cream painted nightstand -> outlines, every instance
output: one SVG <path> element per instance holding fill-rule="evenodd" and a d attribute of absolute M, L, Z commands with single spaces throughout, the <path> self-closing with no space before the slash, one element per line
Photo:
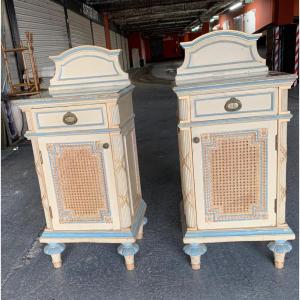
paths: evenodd
<path fill-rule="evenodd" d="M 251 35 L 235 31 L 217 31 L 202 36 L 193 41 L 181 44 L 185 50 L 185 58 L 182 66 L 178 69 L 175 90 L 179 99 L 179 143 L 183 199 L 182 216 L 184 232 L 184 252 L 190 256 L 193 269 L 200 269 L 200 258 L 207 250 L 204 243 L 247 241 L 271 241 L 268 246 L 275 256 L 275 267 L 283 268 L 285 254 L 291 250 L 291 245 L 288 241 L 296 237 L 285 221 L 286 193 L 287 129 L 287 122 L 292 118 L 287 106 L 288 90 L 297 76 L 281 73 L 269 73 L 264 61 L 257 53 L 256 42 L 260 35 Z"/>
<path fill-rule="evenodd" d="M 128 270 L 134 269 L 134 256 L 139 248 L 135 241 L 143 237 L 144 216 L 146 205 L 142 198 L 141 193 L 132 101 L 132 93 L 133 87 L 128 79 L 128 74 L 121 69 L 119 62 L 120 50 L 112 50 L 91 46 L 80 46 L 66 51 L 58 56 L 52 58 L 56 66 L 56 72 L 49 89 L 52 98 L 44 99 L 24 100 L 20 107 L 26 114 L 29 129 L 25 135 L 32 143 L 36 168 L 41 191 L 41 195 L 46 221 L 46 227 L 40 238 L 40 243 L 47 243 L 44 252 L 52 257 L 53 266 L 57 268 L 61 266 L 61 254 L 65 248 L 65 243 L 121 243 L 117 252 L 124 256 Z"/>

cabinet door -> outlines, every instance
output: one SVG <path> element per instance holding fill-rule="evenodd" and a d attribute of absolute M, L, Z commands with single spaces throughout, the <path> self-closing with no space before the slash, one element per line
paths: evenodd
<path fill-rule="evenodd" d="M 276 184 L 277 152 L 275 148 L 275 141 L 277 129 L 277 121 L 264 121 L 266 122 L 232 124 L 208 126 L 192 129 L 193 143 L 193 156 L 197 213 L 197 225 L 201 229 L 255 227 L 275 225 L 275 212 Z"/>
<path fill-rule="evenodd" d="M 42 157 L 48 195 L 52 213 L 53 230 L 86 230 L 119 229 L 119 224 L 117 200 L 116 194 L 109 135 L 82 135 L 47 137 L 39 137 L 39 146 Z"/>

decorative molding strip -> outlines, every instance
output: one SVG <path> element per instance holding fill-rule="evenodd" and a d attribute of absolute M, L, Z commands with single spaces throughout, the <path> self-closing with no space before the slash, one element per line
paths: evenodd
<path fill-rule="evenodd" d="M 122 135 L 111 135 L 112 150 L 113 156 L 114 173 L 115 173 L 116 182 L 118 198 L 120 218 L 120 223 L 122 228 L 126 228 L 130 227 L 131 223 L 130 203 L 129 198 L 129 193 L 127 179 L 126 166 L 124 150 Z"/>
<path fill-rule="evenodd" d="M 283 120 L 289 120 L 292 118 L 292 114 L 288 113 L 289 114 L 271 115 L 267 115 L 252 117 L 231 118 L 231 119 L 210 120 L 206 121 L 198 121 L 186 123 L 181 123 L 177 126 L 180 128 L 187 128 L 203 126 L 213 124 L 222 124 L 239 123 L 243 123 L 259 121 L 278 120 L 282 119 Z"/>
<path fill-rule="evenodd" d="M 185 238 L 209 237 L 226 237 L 231 236 L 231 237 L 258 235 L 285 235 L 289 234 L 290 235 L 295 233 L 289 228 L 282 228 L 284 229 L 277 228 L 273 228 L 271 229 L 255 229 L 233 230 L 223 230 L 225 229 L 220 230 L 192 231 L 187 231 L 185 235 Z"/>

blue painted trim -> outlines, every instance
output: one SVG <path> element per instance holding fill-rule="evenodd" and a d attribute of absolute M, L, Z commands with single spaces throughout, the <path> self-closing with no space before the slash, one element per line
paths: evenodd
<path fill-rule="evenodd" d="M 206 101 L 212 101 L 222 99 L 229 99 L 230 96 L 226 96 L 213 98 L 201 99 L 195 99 L 194 101 L 194 105 L 195 117 L 202 117 L 213 116 L 228 115 L 241 114 L 245 114 L 255 112 L 270 112 L 274 111 L 274 92 L 267 92 L 265 93 L 247 94 L 233 95 L 236 97 L 256 96 L 261 95 L 271 95 L 271 106 L 269 109 L 261 110 L 252 110 L 244 111 L 228 112 L 212 114 L 196 114 L 197 110 L 196 108 L 197 102 Z M 248 101 L 250 100 L 246 100 L 244 101 Z M 205 97 L 205 95 L 202 96 Z"/>
<path fill-rule="evenodd" d="M 95 126 L 104 125 L 104 119 L 103 110 L 104 109 L 100 108 L 92 107 L 94 108 L 78 109 L 71 109 L 72 112 L 87 111 L 95 111 L 95 110 L 99 111 L 102 117 L 102 122 L 89 124 L 79 124 L 69 125 L 51 126 L 41 126 L 39 120 L 38 116 L 41 115 L 53 114 L 58 113 L 65 113 L 68 111 L 66 110 L 55 111 L 45 112 L 37 112 L 35 115 L 36 121 L 38 128 L 38 129 L 49 128 L 69 128 L 73 127 L 90 126 Z"/>
<path fill-rule="evenodd" d="M 187 238 L 192 238 L 213 237 L 224 237 L 243 236 L 264 235 L 281 235 L 294 234 L 294 232 L 289 228 L 285 229 L 274 229 L 266 230 L 262 229 L 252 230 L 247 229 L 243 230 L 213 230 L 193 231 L 194 232 L 188 231 L 186 232 L 184 237 Z"/>
<path fill-rule="evenodd" d="M 207 70 L 206 70 L 202 72 L 198 72 L 186 73 L 179 74 L 178 73 L 177 78 L 184 77 L 187 75 L 201 74 L 214 73 L 226 72 L 230 70 L 231 71 L 239 70 L 243 70 L 245 68 L 231 68 L 231 69 Z M 265 69 L 268 68 L 264 65 L 260 65 L 262 66 L 247 66 L 247 70 L 252 69 L 256 69 L 261 68 Z M 213 76 L 215 75 L 210 75 Z M 266 71 L 265 73 L 267 73 Z"/>
<path fill-rule="evenodd" d="M 282 119 L 290 119 L 292 118 L 292 114 L 287 113 L 289 114 L 271 115 L 267 115 L 252 117 L 231 118 L 229 119 L 212 120 L 202 121 L 198 121 L 187 123 L 182 123 L 178 124 L 178 128 L 186 128 L 202 126 L 214 124 L 220 124 L 243 123 L 259 121 L 277 120 Z"/>
<path fill-rule="evenodd" d="M 96 231 L 90 232 L 92 231 L 83 232 L 85 231 L 51 231 L 53 232 L 45 231 L 42 233 L 41 238 L 53 239 L 68 238 L 113 238 L 111 239 L 118 238 L 135 238 L 142 223 L 146 207 L 144 200 L 141 200 L 141 203 L 139 207 L 136 215 L 136 219 L 135 223 L 131 227 L 131 231 L 114 231 L 110 230 Z"/>
<path fill-rule="evenodd" d="M 214 83 L 209 83 L 204 85 L 204 82 L 200 82 L 192 84 L 187 84 L 181 83 L 174 88 L 174 91 L 180 93 L 191 91 L 203 90 L 218 89 L 228 88 L 232 86 L 234 87 L 241 86 L 245 86 L 259 84 L 264 84 L 273 85 L 286 83 L 290 83 L 292 80 L 291 78 L 272 80 L 270 80 L 265 77 L 260 80 L 251 81 L 245 82 L 231 82 L 220 84 L 217 79 Z"/>
<path fill-rule="evenodd" d="M 189 60 L 186 69 L 201 68 L 219 66 L 224 66 L 236 64 L 257 62 L 254 56 L 252 49 L 253 46 L 246 45 L 240 42 L 224 40 L 219 40 L 202 46 L 196 49 L 190 53 L 189 58 Z M 251 51 L 249 51 L 252 58 L 252 60 L 246 61 L 241 61 L 231 62 L 216 64 L 199 65 L 191 66 L 191 61 L 192 55 L 204 48 L 208 47 L 214 44 L 218 44 L 221 43 L 230 43 L 239 45 L 246 48 L 250 50 Z M 263 65 L 264 67 L 266 66 L 264 65 Z M 180 73 L 179 77 L 181 75 Z M 206 71 L 209 72 L 211 71 Z M 184 75 L 186 74 L 181 74 Z"/>
<path fill-rule="evenodd" d="M 99 81 L 92 82 L 88 81 L 83 83 L 89 86 L 94 85 L 95 85 L 94 88 L 99 88 L 97 89 L 107 86 L 116 85 L 115 82 L 121 82 L 128 83 L 129 86 L 130 82 L 128 78 L 120 79 L 115 79 L 113 78 L 117 75 L 111 75 L 112 79 L 112 80 L 103 81 L 99 82 Z M 66 84 L 68 83 L 55 84 L 51 84 L 50 87 L 51 88 L 61 87 L 70 86 L 70 87 L 75 86 L 75 88 L 78 84 L 78 82 L 74 82 L 76 83 L 72 83 Z M 64 79 L 59 80 L 59 82 L 65 81 L 64 80 Z M 75 78 L 72 80 L 76 80 L 81 78 Z M 87 89 L 91 89 L 90 88 L 86 86 L 85 88 Z M 57 91 L 57 93 L 60 93 L 62 91 Z M 99 77 L 95 77 L 95 79 L 97 78 Z M 83 87 L 79 88 L 82 89 L 82 88 Z M 121 85 L 120 83 L 118 84 Z M 74 92 L 73 94 L 75 94 Z M 110 84 L 107 84 L 108 83 Z M 105 84 L 107 85 L 104 85 Z M 77 96 L 77 93 L 76 94 Z"/>
<path fill-rule="evenodd" d="M 50 132 L 27 132 L 27 133 L 23 135 L 27 138 L 38 136 L 42 137 L 45 136 L 45 137 L 52 136 L 61 136 L 78 135 L 97 134 L 101 134 L 115 132 L 120 132 L 120 129 L 116 128 L 111 128 L 113 129 L 97 129 L 87 130 L 67 131 L 62 131 L 56 132 L 58 131 Z"/>
<path fill-rule="evenodd" d="M 197 44 L 207 39 L 216 37 L 217 35 L 218 37 L 225 36 L 232 36 L 241 38 L 248 41 L 256 41 L 262 35 L 260 34 L 254 34 L 256 35 L 251 34 L 247 34 L 236 31 L 215 31 L 217 32 L 212 32 L 208 34 L 202 36 L 198 38 L 193 41 L 189 42 L 181 43 L 181 46 L 184 48 L 188 48 L 192 47 Z"/>
<path fill-rule="evenodd" d="M 84 51 L 96 51 L 100 53 L 103 53 L 110 56 L 118 56 L 121 52 L 121 50 L 120 49 L 108 50 L 108 49 L 96 46 L 80 46 L 76 47 L 69 49 L 57 56 L 50 56 L 50 60 L 51 59 L 54 61 L 58 61 L 62 60 L 68 56 L 77 52 Z"/>
<path fill-rule="evenodd" d="M 81 56 L 80 56 L 72 58 L 64 63 L 64 64 L 60 66 L 60 72 L 58 75 L 58 79 L 63 81 L 68 80 L 81 79 L 85 79 L 90 78 L 88 79 L 95 78 L 109 77 L 111 76 L 120 75 L 120 74 L 116 69 L 114 62 L 114 61 L 101 57 L 94 55 L 83 55 Z M 81 59 L 82 58 L 95 58 L 99 60 L 103 60 L 108 62 L 111 63 L 115 72 L 114 74 L 108 75 L 90 76 L 81 77 L 71 78 L 61 78 L 62 68 L 66 66 L 70 63 L 75 60 Z"/>

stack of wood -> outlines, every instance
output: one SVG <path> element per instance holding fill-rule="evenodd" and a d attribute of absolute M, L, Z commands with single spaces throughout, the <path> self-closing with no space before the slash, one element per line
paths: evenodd
<path fill-rule="evenodd" d="M 33 42 L 32 33 L 26 31 L 26 46 L 21 41 L 18 48 L 7 49 L 2 46 L 3 57 L 5 65 L 7 78 L 9 86 L 9 90 L 8 95 L 11 96 L 27 96 L 31 95 L 40 94 L 40 85 L 38 73 L 35 59 L 34 54 Z M 12 80 L 11 71 L 9 65 L 7 53 L 16 53 L 14 54 L 20 53 L 20 56 L 22 59 L 24 70 L 23 82 L 14 84 Z"/>

